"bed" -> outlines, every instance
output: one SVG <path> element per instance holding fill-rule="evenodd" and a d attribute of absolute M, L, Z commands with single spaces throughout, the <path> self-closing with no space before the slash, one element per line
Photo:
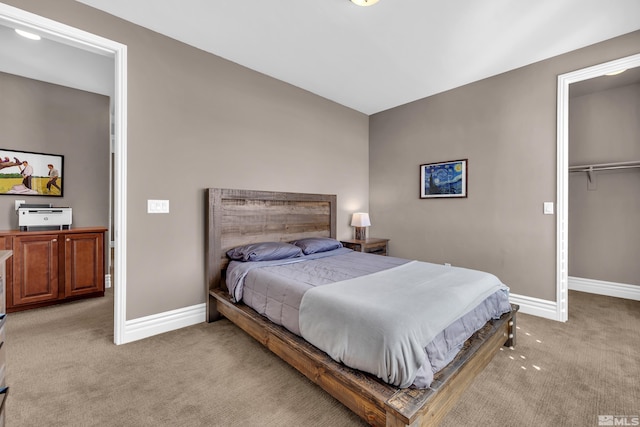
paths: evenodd
<path fill-rule="evenodd" d="M 225 282 L 229 259 L 226 251 L 243 245 L 261 242 L 288 242 L 308 238 L 336 238 L 336 195 L 271 192 L 212 188 L 206 190 L 207 224 L 206 256 L 209 297 L 207 301 L 207 321 L 212 322 L 224 316 L 318 385 L 371 425 L 384 426 L 406 426 L 433 425 L 439 422 L 482 369 L 488 364 L 495 353 L 503 345 L 511 346 L 515 344 L 515 305 L 499 318 L 488 322 L 469 338 L 455 358 L 434 376 L 428 388 L 398 387 L 389 384 L 368 373 L 345 366 L 284 327 L 276 324 L 243 303 L 234 303 Z"/>

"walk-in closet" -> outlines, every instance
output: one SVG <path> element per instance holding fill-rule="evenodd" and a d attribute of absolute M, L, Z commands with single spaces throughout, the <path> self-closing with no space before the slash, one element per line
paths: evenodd
<path fill-rule="evenodd" d="M 640 300 L 640 264 L 637 259 L 640 252 L 640 67 L 627 70 L 617 75 L 608 75 L 572 84 L 570 88 L 569 117 L 569 159 L 568 254 L 569 288 L 584 291 Z"/>

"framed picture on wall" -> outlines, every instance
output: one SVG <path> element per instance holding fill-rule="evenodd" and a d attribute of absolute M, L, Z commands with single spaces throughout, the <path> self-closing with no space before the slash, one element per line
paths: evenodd
<path fill-rule="evenodd" d="M 25 196 L 48 196 L 63 197 L 64 167 L 64 156 L 60 155 L 5 149 L 0 148 L 0 194 L 4 195 Z"/>
<path fill-rule="evenodd" d="M 467 159 L 425 164 L 420 165 L 420 198 L 463 198 L 467 197 Z"/>

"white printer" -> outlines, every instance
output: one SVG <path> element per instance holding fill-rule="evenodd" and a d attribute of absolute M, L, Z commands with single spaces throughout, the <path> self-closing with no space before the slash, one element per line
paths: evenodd
<path fill-rule="evenodd" d="M 69 229 L 72 223 L 72 208 L 68 207 L 53 207 L 49 204 L 21 204 L 17 210 L 18 218 L 19 231 L 43 230 L 60 229 L 58 230 Z"/>

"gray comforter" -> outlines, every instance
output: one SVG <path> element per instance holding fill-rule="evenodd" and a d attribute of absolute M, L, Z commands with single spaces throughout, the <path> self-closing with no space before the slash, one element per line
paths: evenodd
<path fill-rule="evenodd" d="M 259 262 L 231 262 L 227 270 L 226 283 L 235 302 L 242 301 L 275 323 L 283 326 L 297 335 L 301 335 L 301 325 L 304 321 L 300 317 L 300 305 L 303 298 L 309 291 L 338 282 L 348 284 L 351 279 L 367 276 L 405 264 L 410 260 L 355 252 L 345 248 L 332 251 L 288 260 Z M 422 350 L 424 356 L 420 356 L 419 344 L 413 344 L 414 357 L 386 357 L 401 364 L 411 360 L 418 364 L 421 357 L 424 363 L 416 371 L 414 367 L 392 367 L 384 370 L 403 373 L 394 376 L 401 377 L 403 386 L 414 375 L 413 386 L 420 388 L 428 388 L 433 379 L 433 375 L 453 359 L 467 339 L 490 319 L 497 317 L 510 309 L 506 287 L 501 286 L 499 291 L 491 295 L 470 311 L 456 319 L 438 333 Z M 344 324 L 345 319 L 338 321 L 329 314 L 333 309 L 320 308 L 314 311 L 323 321 L 309 317 L 306 322 L 312 324 L 326 323 L 331 335 L 358 334 L 358 322 L 352 327 Z M 462 269 L 429 264 L 445 276 Z M 389 374 L 378 375 L 378 368 L 372 369 L 357 368 L 379 376 L 388 383 Z M 359 310 L 360 315 L 368 315 L 370 311 L 382 312 L 388 309 Z M 392 292 L 398 295 L 404 294 L 397 285 L 389 285 L 395 288 Z M 379 358 L 377 349 L 374 353 L 366 355 L 369 359 Z M 355 302 L 346 303 L 357 305 L 361 298 L 354 295 Z M 352 367 L 358 367 L 344 361 Z M 336 288 L 342 286 L 336 283 Z"/>
<path fill-rule="evenodd" d="M 226 283 L 234 302 L 242 301 L 273 322 L 283 326 L 295 334 L 300 335 L 298 315 L 300 302 L 304 293 L 315 287 L 359 277 L 391 268 L 405 263 L 410 260 L 359 253 L 346 248 L 341 248 L 332 251 L 319 253 L 297 258 L 273 261 L 249 262 L 232 261 L 227 270 Z"/>
<path fill-rule="evenodd" d="M 491 315 L 496 317 L 509 310 L 507 287 L 491 274 L 473 270 L 413 261 L 406 264 L 370 275 L 310 289 L 303 296 L 300 307 L 299 321 L 301 334 L 307 341 L 329 354 L 333 359 L 351 367 L 373 374 L 392 385 L 407 387 L 414 383 L 416 376 L 426 359 L 425 347 L 443 330 L 456 320 L 472 311 L 487 298 L 497 292 L 505 293 L 505 304 Z"/>

